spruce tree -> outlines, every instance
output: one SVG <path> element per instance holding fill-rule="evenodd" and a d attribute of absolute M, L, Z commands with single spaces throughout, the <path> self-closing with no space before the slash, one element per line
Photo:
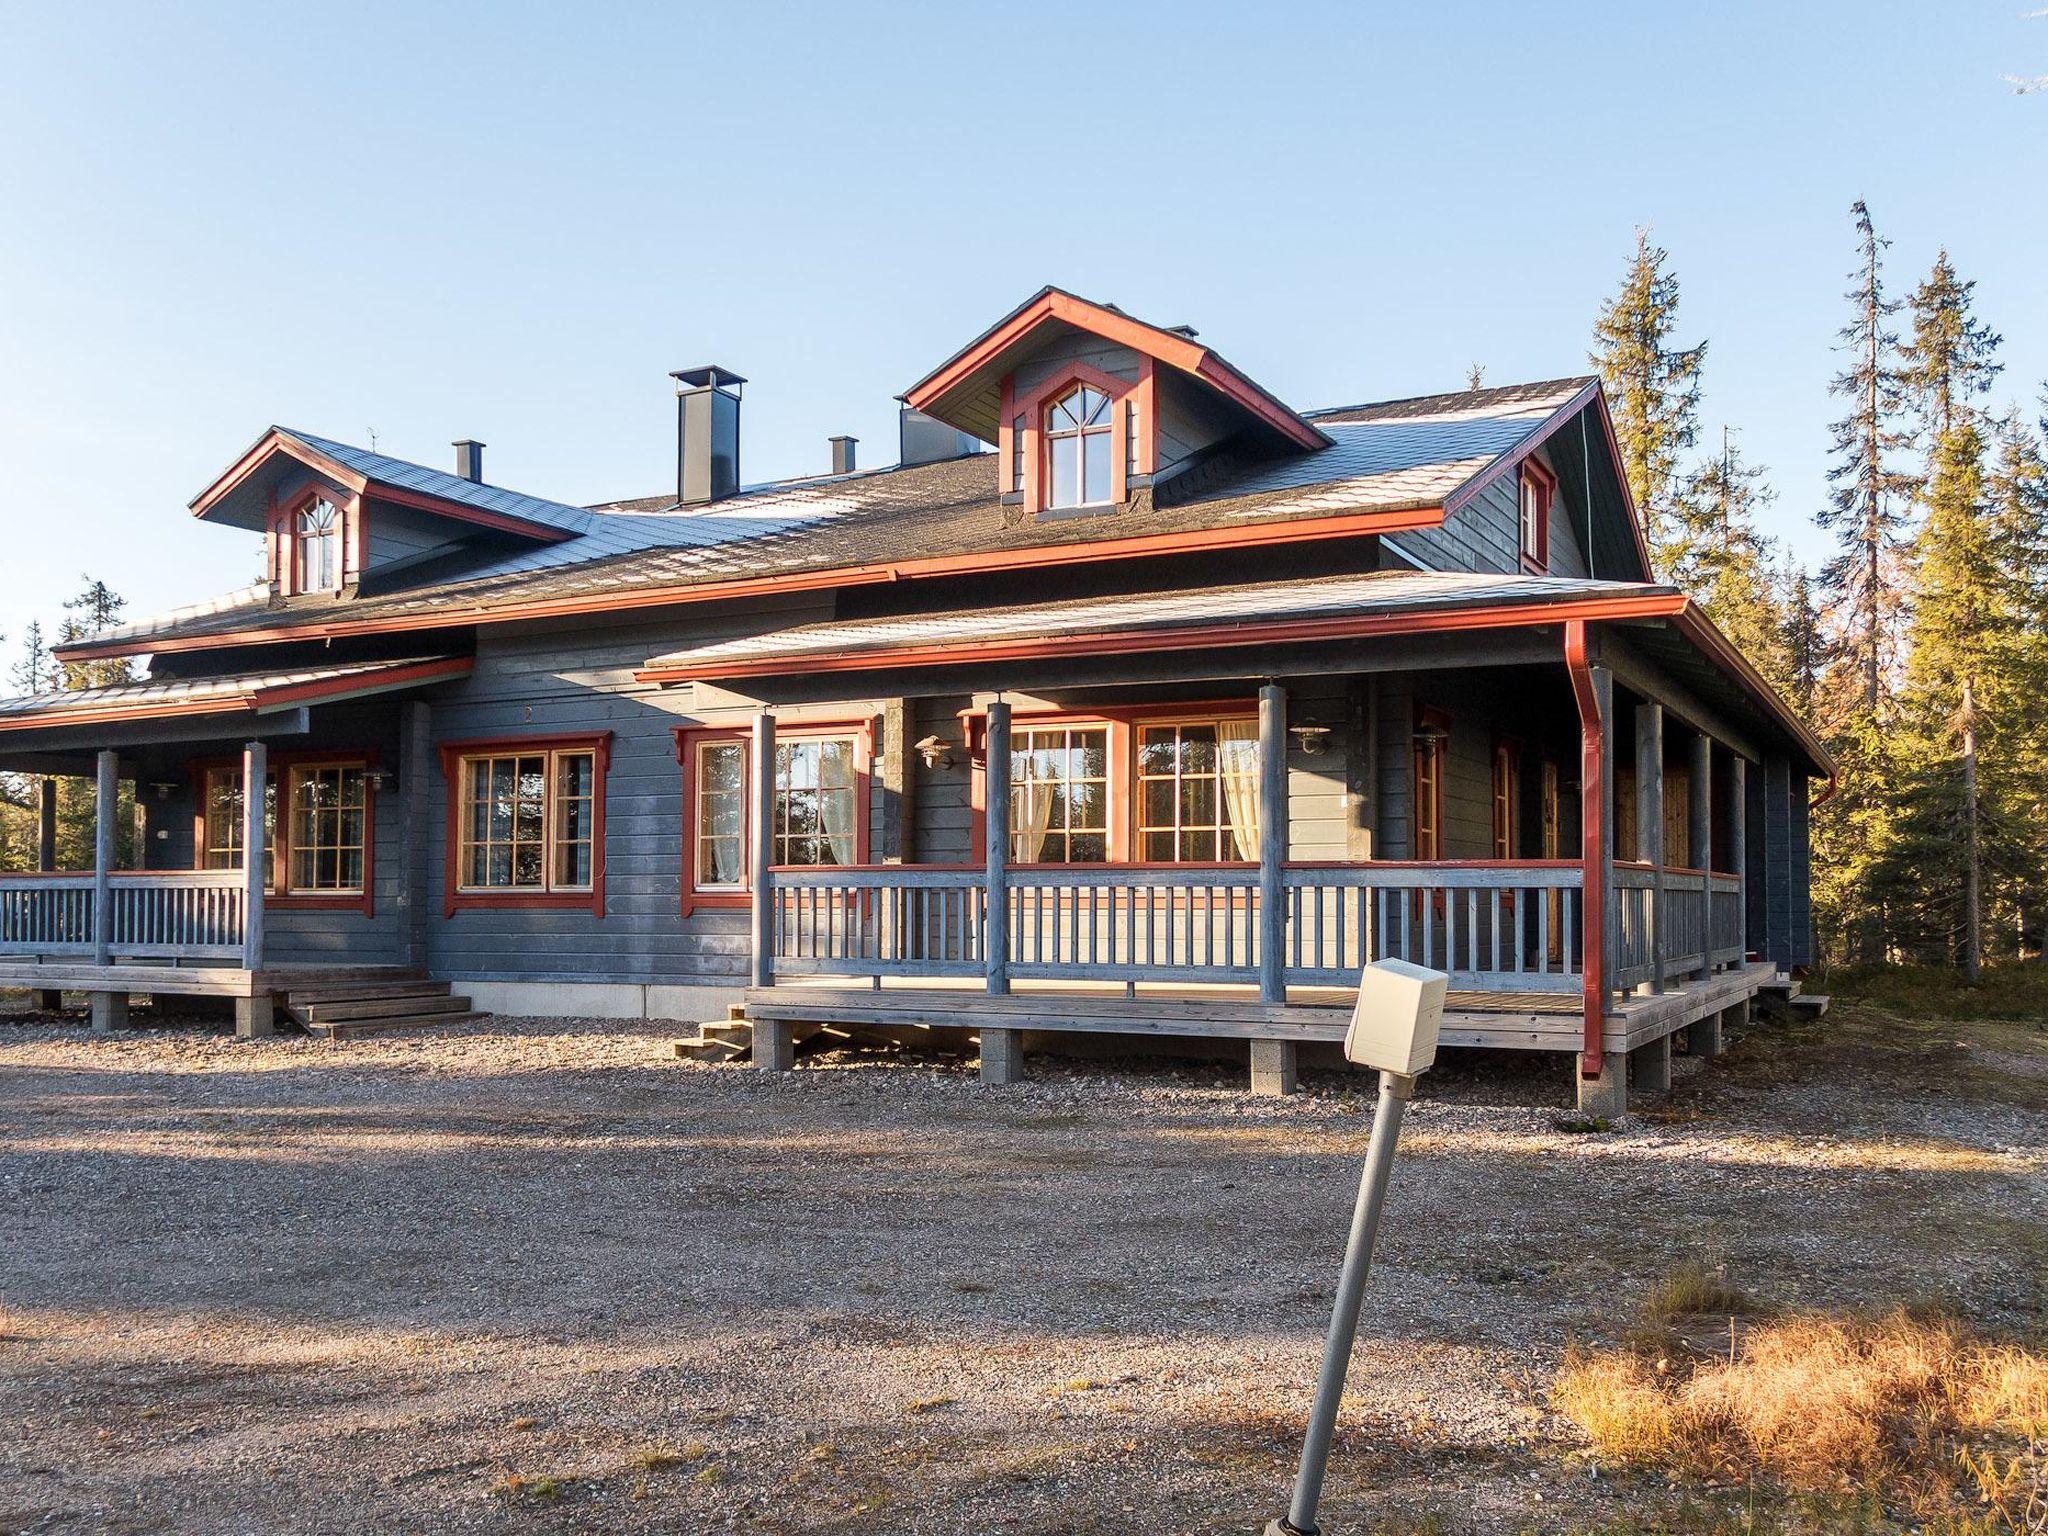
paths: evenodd
<path fill-rule="evenodd" d="M 1821 672 L 1824 664 L 1824 640 L 1809 573 L 1803 564 L 1792 563 L 1780 580 L 1783 639 L 1789 678 L 1788 696 L 1809 725 L 1817 722 Z"/>
<path fill-rule="evenodd" d="M 51 659 L 40 620 L 31 620 L 24 633 L 22 653 L 10 675 L 10 682 L 15 694 L 28 695 L 44 691 L 50 687 L 52 675 Z"/>
<path fill-rule="evenodd" d="M 103 582 L 84 575 L 79 593 L 64 603 L 66 615 L 59 626 L 58 642 L 62 644 L 89 638 L 116 625 L 127 603 Z M 61 688 L 74 689 L 116 686 L 136 680 L 131 659 L 123 657 L 59 664 L 58 683 Z"/>
<path fill-rule="evenodd" d="M 2003 338 L 1971 314 L 1975 282 L 1960 280 L 1945 248 L 1939 252 L 1929 275 L 1908 298 L 1913 334 L 1903 350 L 1903 382 L 1921 416 L 1922 439 L 1931 460 L 1941 440 L 1972 407 L 1971 402 L 1988 392 L 2003 366 L 1994 359 Z"/>
<path fill-rule="evenodd" d="M 1667 552 L 1680 535 L 1674 526 L 1674 496 L 1681 453 L 1695 443 L 1705 341 L 1684 348 L 1673 344 L 1680 283 L 1668 266 L 1668 251 L 1650 244 L 1647 229 L 1637 228 L 1635 252 L 1618 292 L 1602 306 L 1594 328 L 1595 346 L 1589 357 L 1606 389 L 1627 482 L 1648 533 L 1654 568 L 1664 575 Z"/>
<path fill-rule="evenodd" d="M 1737 648 L 1775 688 L 1789 696 L 1794 682 L 1786 623 L 1770 573 L 1768 542 L 1758 533 L 1758 517 L 1776 495 L 1765 482 L 1763 468 L 1745 463 L 1725 429 L 1720 454 L 1703 462 L 1687 480 L 1675 499 L 1679 521 L 1691 534 L 1665 574 L 1693 598 Z"/>
<path fill-rule="evenodd" d="M 1986 481 L 1993 563 L 2003 586 L 2008 622 L 1994 661 L 2000 694 L 2010 701 L 2011 729 L 1997 745 L 1987 790 L 2010 840 L 2007 862 L 1991 871 L 1991 910 L 2000 949 L 2009 941 L 2014 953 L 2039 959 L 2048 948 L 2048 456 L 2036 435 L 2014 411 L 1996 423 L 1993 451 Z"/>
<path fill-rule="evenodd" d="M 1877 236 L 1865 202 L 1858 200 L 1853 208 L 1861 256 L 1848 293 L 1854 317 L 1837 335 L 1849 364 L 1831 383 L 1831 392 L 1848 401 L 1848 413 L 1833 425 L 1829 499 L 1816 521 L 1837 536 L 1838 551 L 1821 572 L 1822 597 L 1831 623 L 1830 652 L 1844 686 L 1841 707 L 1871 719 L 1881 731 L 1903 603 L 1900 563 L 1907 504 L 1916 483 L 1902 461 L 1910 438 L 1900 418 L 1906 403 L 1906 383 L 1892 320 L 1900 305 L 1886 294 L 1882 271 L 1883 240 Z"/>

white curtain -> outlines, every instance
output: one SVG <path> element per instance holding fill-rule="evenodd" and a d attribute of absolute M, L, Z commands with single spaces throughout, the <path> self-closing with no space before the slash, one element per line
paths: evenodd
<path fill-rule="evenodd" d="M 822 821 L 834 864 L 843 866 L 854 864 L 856 856 L 856 841 L 854 833 L 855 795 L 851 789 L 826 789 L 819 794 Z"/>
<path fill-rule="evenodd" d="M 1218 729 L 1219 764 L 1225 811 L 1239 860 L 1252 861 L 1259 859 L 1259 755 L 1258 726 L 1255 720 L 1220 721 Z"/>
<path fill-rule="evenodd" d="M 1055 796 L 1055 786 L 1052 782 L 1029 777 L 1027 768 L 1027 776 L 1022 782 L 1022 813 L 1012 830 L 1016 849 L 1015 857 L 1018 862 L 1034 862 L 1041 859 L 1048 832 Z"/>

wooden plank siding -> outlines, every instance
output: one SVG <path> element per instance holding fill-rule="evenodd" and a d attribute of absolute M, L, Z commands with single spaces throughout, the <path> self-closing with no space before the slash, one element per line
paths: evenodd
<path fill-rule="evenodd" d="M 1441 526 L 1386 536 L 1385 542 L 1409 553 L 1429 569 L 1513 573 L 1522 570 L 1519 543 L 1519 472 L 1512 469 L 1496 474 L 1471 499 L 1448 516 Z M 1552 500 L 1549 540 L 1549 574 L 1565 577 L 1588 576 L 1583 543 L 1585 516 L 1583 505 L 1571 498 L 1560 481 Z M 1548 454 L 1540 450 L 1532 457 L 1548 466 Z"/>

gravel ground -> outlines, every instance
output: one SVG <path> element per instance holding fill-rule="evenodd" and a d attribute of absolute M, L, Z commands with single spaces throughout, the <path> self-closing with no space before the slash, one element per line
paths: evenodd
<path fill-rule="evenodd" d="M 1257 1101 L 1221 1066 L 1033 1060 L 1027 1085 L 987 1090 L 958 1060 L 829 1054 L 782 1078 L 674 1061 L 667 1025 L 496 1019 L 452 1031 L 335 1046 L 294 1039 L 237 1045 L 218 1024 L 146 1029 L 98 1040 L 77 1024 L 23 1017 L 0 1025 L 0 1531 L 1252 1532 L 1283 1505 L 1372 1108 L 1368 1079 L 1309 1073 L 1302 1097 Z M 1826 1308 L 1940 1298 L 1991 1330 L 2026 1331 L 2048 1314 L 2048 1054 L 2037 1031 L 1841 1019 L 1825 1031 L 1762 1028 L 1707 1070 L 1689 1062 L 1670 1106 L 1597 1135 L 1559 1129 L 1563 1066 L 1503 1057 L 1446 1062 L 1411 1109 L 1324 1511 L 1332 1532 L 1581 1530 L 1662 1494 L 1594 1467 L 1544 1397 L 1566 1341 L 1617 1336 L 1647 1288 L 1689 1257 L 1722 1264 L 1753 1294 Z"/>

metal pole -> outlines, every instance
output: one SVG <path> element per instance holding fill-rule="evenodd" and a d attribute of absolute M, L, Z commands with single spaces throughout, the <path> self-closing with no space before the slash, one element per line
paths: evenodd
<path fill-rule="evenodd" d="M 1367 1277 L 1405 1106 L 1415 1089 L 1415 1077 L 1382 1070 L 1378 1104 L 1337 1289 L 1336 1298 L 1294 1490 L 1286 1518 L 1269 1523 L 1264 1536 L 1320 1536 L 1315 1514 L 1322 1490 L 1329 1450 L 1353 1346 Z"/>

